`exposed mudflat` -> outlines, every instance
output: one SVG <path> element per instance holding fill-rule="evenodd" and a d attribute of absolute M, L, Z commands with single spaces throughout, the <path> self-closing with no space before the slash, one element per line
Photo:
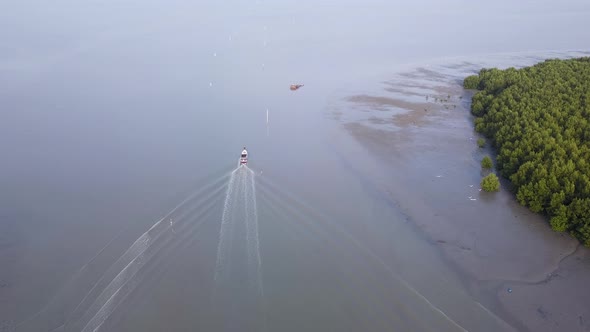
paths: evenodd
<path fill-rule="evenodd" d="M 465 283 L 474 297 L 486 303 L 489 308 L 518 328 L 533 331 L 573 331 L 590 329 L 590 290 L 585 286 L 590 275 L 590 251 L 568 235 L 553 232 L 544 217 L 530 212 L 516 202 L 514 196 L 508 190 L 509 184 L 503 181 L 501 191 L 497 193 L 482 193 L 479 183 L 485 172 L 481 170 L 479 162 L 485 154 L 493 155 L 489 148 L 479 149 L 476 144 L 478 136 L 473 129 L 473 119 L 469 112 L 471 92 L 462 88 L 462 78 L 484 67 L 522 66 L 538 62 L 540 58 L 521 54 L 509 56 L 493 56 L 474 62 L 451 60 L 434 65 L 407 70 L 384 82 L 372 93 L 353 94 L 343 98 L 342 109 L 334 116 L 376 162 L 378 169 L 365 172 L 367 178 L 379 185 L 404 212 L 413 223 L 418 226 L 461 272 Z M 547 53 L 544 58 L 578 56 L 584 53 Z M 355 163 L 361 171 L 362 163 Z"/>

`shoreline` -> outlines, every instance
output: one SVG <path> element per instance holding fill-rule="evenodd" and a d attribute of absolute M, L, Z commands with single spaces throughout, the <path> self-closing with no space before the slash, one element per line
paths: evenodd
<path fill-rule="evenodd" d="M 483 193 L 477 190 L 482 173 L 478 162 L 483 155 L 493 153 L 489 148 L 479 149 L 476 144 L 477 137 L 470 112 L 471 92 L 464 90 L 458 82 L 463 74 L 474 70 L 474 63 L 463 62 L 457 64 L 451 63 L 438 67 L 430 66 L 399 74 L 394 80 L 383 82 L 380 91 L 350 95 L 344 98 L 344 109 L 334 114 L 336 120 L 341 122 L 345 132 L 364 148 L 386 170 L 394 170 L 385 180 L 369 175 L 402 211 L 431 241 L 458 271 L 476 302 L 519 330 L 540 331 L 551 331 L 557 328 L 570 331 L 590 329 L 590 310 L 583 299 L 590 296 L 584 285 L 590 274 L 590 250 L 582 246 L 571 235 L 552 232 L 545 217 L 533 213 L 518 204 L 515 197 L 503 187 L 499 193 Z M 444 102 L 432 103 L 432 98 L 444 91 L 449 94 Z M 537 62 L 537 57 L 529 59 Z"/>

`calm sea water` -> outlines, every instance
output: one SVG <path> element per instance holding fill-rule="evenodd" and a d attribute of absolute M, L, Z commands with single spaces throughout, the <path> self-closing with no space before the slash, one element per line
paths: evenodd
<path fill-rule="evenodd" d="M 460 0 L 442 3 L 428 0 L 410 2 L 386 1 L 260 1 L 198 2 L 174 0 L 165 3 L 138 1 L 24 1 L 0 6 L 0 327 L 16 331 L 141 330 L 298 330 L 408 330 L 459 331 L 463 328 L 496 331 L 507 328 L 506 324 L 475 304 L 454 272 L 420 234 L 407 223 L 403 214 L 347 167 L 346 159 L 358 157 L 335 153 L 334 136 L 342 147 L 356 144 L 339 135 L 337 125 L 326 117 L 326 107 L 342 86 L 353 87 L 368 78 L 394 71 L 400 66 L 448 57 L 537 50 L 588 50 L 590 7 L 586 1 L 499 1 L 483 4 Z M 252 175 L 231 176 L 239 153 L 244 145 L 250 149 Z M 149 240 L 137 242 L 147 230 L 192 193 L 193 197 L 160 224 L 179 221 L 175 226 L 154 229 Z M 407 275 L 430 275 L 432 289 L 417 289 Z M 234 218 L 223 227 L 223 214 L 230 209 Z M 215 280 L 215 271 L 223 266 L 226 279 Z M 288 90 L 291 83 L 306 84 L 296 92 Z M 228 187 L 237 195 L 228 208 Z M 223 238 L 234 246 L 222 247 L 219 239 Z"/>

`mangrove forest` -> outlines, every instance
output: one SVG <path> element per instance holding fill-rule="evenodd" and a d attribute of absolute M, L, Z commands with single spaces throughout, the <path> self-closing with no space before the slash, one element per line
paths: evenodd
<path fill-rule="evenodd" d="M 590 57 L 562 60 L 552 59 L 523 69 L 482 69 L 479 74 L 467 77 L 464 81 L 464 88 L 478 90 L 472 98 L 471 111 L 475 117 L 475 130 L 484 135 L 497 152 L 496 165 L 499 174 L 509 179 L 518 201 L 535 212 L 548 214 L 552 228 L 557 231 L 565 231 L 571 233 L 586 245 L 590 245 Z"/>

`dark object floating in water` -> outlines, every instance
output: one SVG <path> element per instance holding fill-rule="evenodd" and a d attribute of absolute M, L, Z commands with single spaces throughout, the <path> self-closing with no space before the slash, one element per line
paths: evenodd
<path fill-rule="evenodd" d="M 294 84 L 290 85 L 290 90 L 294 91 L 298 89 L 303 86 L 305 85 L 302 84 Z"/>

